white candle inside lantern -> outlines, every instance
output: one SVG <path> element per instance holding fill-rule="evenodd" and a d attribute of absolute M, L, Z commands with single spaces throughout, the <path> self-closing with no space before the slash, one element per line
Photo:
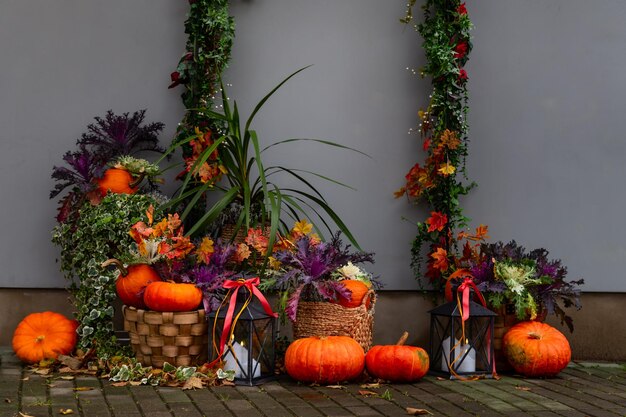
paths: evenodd
<path fill-rule="evenodd" d="M 466 373 L 472 373 L 476 371 L 476 351 L 468 344 L 456 345 L 460 342 L 455 337 L 453 346 L 451 346 L 451 341 L 449 337 L 442 342 L 442 350 L 443 354 L 441 362 L 441 369 L 446 372 L 450 370 L 448 366 L 448 361 L 450 361 L 450 354 L 451 350 L 455 345 L 454 352 L 454 359 L 455 363 L 451 366 L 455 372 Z M 465 355 L 467 351 L 467 357 Z"/>
<path fill-rule="evenodd" d="M 224 370 L 235 370 L 235 378 L 244 378 L 248 372 L 248 350 L 245 348 L 243 340 L 241 343 L 236 342 L 232 345 L 232 349 L 225 355 L 224 360 L 225 363 Z M 252 368 L 253 378 L 259 377 L 261 369 L 256 360 L 252 357 Z"/>

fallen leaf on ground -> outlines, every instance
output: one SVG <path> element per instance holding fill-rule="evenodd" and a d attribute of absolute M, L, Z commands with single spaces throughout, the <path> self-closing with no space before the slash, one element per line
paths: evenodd
<path fill-rule="evenodd" d="M 365 390 L 359 390 L 358 393 L 360 395 L 368 397 L 371 396 L 378 396 L 378 393 L 373 391 Z"/>
<path fill-rule="evenodd" d="M 128 385 L 128 382 L 126 381 L 119 381 L 121 382 L 117 382 L 111 383 L 112 386 L 117 387 L 123 387 Z"/>
<path fill-rule="evenodd" d="M 361 388 L 368 389 L 373 389 L 380 388 L 380 383 L 366 383 L 368 384 L 364 384 L 360 385 Z"/>
<path fill-rule="evenodd" d="M 35 373 L 41 375 L 46 375 L 50 374 L 51 370 L 50 368 L 42 368 L 44 369 L 39 369 L 35 370 Z"/>
<path fill-rule="evenodd" d="M 448 380 L 447 378 L 441 377 L 436 377 L 437 380 L 442 381 Z"/>
<path fill-rule="evenodd" d="M 141 385 L 141 382 L 139 381 L 130 381 L 130 385 L 133 386 L 137 386 Z"/>
<path fill-rule="evenodd" d="M 201 379 L 197 377 L 193 376 L 186 381 L 182 387 L 182 390 L 196 389 L 197 388 L 201 389 L 203 388 L 203 384 Z"/>
<path fill-rule="evenodd" d="M 63 409 L 63 408 L 59 410 L 59 413 L 63 415 L 74 414 L 74 411 L 71 409 Z"/>
<path fill-rule="evenodd" d="M 221 385 L 226 386 L 233 386 L 233 387 L 237 385 L 234 382 L 226 380 L 221 380 Z"/>
<path fill-rule="evenodd" d="M 340 385 L 327 385 L 326 388 L 337 389 L 344 389 L 347 387 Z"/>
<path fill-rule="evenodd" d="M 22 417 L 34 417 L 34 416 L 20 412 L 19 411 L 19 415 Z"/>
<path fill-rule="evenodd" d="M 519 386 L 519 385 L 515 387 L 518 390 L 527 391 L 531 391 L 531 388 L 526 386 Z"/>
<path fill-rule="evenodd" d="M 6 398 L 3 400 L 7 403 L 12 403 L 12 400 L 8 398 Z"/>
<path fill-rule="evenodd" d="M 410 407 L 406 407 L 406 410 L 407 414 L 412 415 L 424 415 L 428 414 L 429 415 L 431 414 L 428 410 L 424 409 L 414 408 Z"/>
<path fill-rule="evenodd" d="M 53 388 L 57 386 L 57 384 L 55 384 L 49 383 L 51 384 L 46 384 L 49 388 Z"/>
<path fill-rule="evenodd" d="M 94 389 L 94 387 L 85 386 L 81 386 L 73 389 L 75 391 L 89 391 Z"/>
<path fill-rule="evenodd" d="M 77 370 L 81 368 L 83 362 L 75 357 L 71 357 L 66 355 L 60 355 L 59 354 L 58 359 L 64 365 L 72 369 L 73 370 Z"/>
<path fill-rule="evenodd" d="M 65 380 L 73 380 L 76 378 L 73 376 L 61 376 L 60 379 Z"/>
<path fill-rule="evenodd" d="M 29 379 L 28 375 L 27 377 L 20 379 L 23 381 L 28 381 Z"/>
<path fill-rule="evenodd" d="M 494 374 L 493 377 L 494 380 L 498 381 L 502 378 L 497 374 Z"/>

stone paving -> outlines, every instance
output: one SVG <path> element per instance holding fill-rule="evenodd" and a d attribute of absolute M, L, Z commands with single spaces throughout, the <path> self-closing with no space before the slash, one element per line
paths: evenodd
<path fill-rule="evenodd" d="M 572 364 L 555 379 L 527 379 L 506 375 L 499 380 L 486 380 L 467 382 L 442 380 L 429 376 L 414 384 L 383 384 L 378 388 L 363 388 L 356 384 L 347 384 L 340 388 L 298 384 L 285 376 L 276 381 L 256 387 L 217 387 L 192 391 L 175 388 L 140 386 L 113 387 L 109 381 L 83 375 L 72 380 L 65 380 L 57 376 L 41 376 L 24 369 L 8 348 L 0 349 L 0 417 L 51 416 L 73 415 L 88 417 L 201 417 L 234 417 L 395 416 L 407 416 L 407 407 L 429 411 L 427 415 L 456 417 L 527 416 L 545 417 L 556 416 L 576 417 L 593 416 L 599 417 L 626 416 L 626 366 L 617 364 Z M 378 396 L 364 396 L 359 391 L 376 391 Z M 73 414 L 62 414 L 69 409 Z"/>

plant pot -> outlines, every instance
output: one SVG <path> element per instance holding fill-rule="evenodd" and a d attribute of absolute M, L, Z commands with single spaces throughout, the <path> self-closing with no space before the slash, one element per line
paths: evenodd
<path fill-rule="evenodd" d="M 338 304 L 327 302 L 319 302 L 299 301 L 295 320 L 293 324 L 294 339 L 316 336 L 349 336 L 356 340 L 367 353 L 372 344 L 372 338 L 374 317 L 374 310 L 376 298 L 374 291 L 370 290 L 364 298 L 360 306 L 353 308 L 344 307 Z M 369 300 L 369 307 L 365 306 Z"/>
<path fill-rule="evenodd" d="M 141 362 L 143 366 L 163 367 L 164 361 L 176 366 L 191 366 L 200 365 L 206 362 L 208 358 L 208 326 L 204 309 L 185 312 L 163 312 L 149 311 L 123 305 L 124 329 L 129 332 L 130 343 L 138 362 Z"/>

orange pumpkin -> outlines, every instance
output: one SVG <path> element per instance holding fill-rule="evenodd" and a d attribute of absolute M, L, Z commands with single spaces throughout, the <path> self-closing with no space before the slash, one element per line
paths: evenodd
<path fill-rule="evenodd" d="M 179 312 L 196 310 L 199 306 L 203 298 L 203 294 L 201 290 L 193 284 L 189 283 L 178 283 L 161 281 L 152 283 L 146 287 L 144 294 L 144 301 L 148 308 L 155 311 L 164 312 Z"/>
<path fill-rule="evenodd" d="M 345 288 L 351 291 L 351 297 L 348 299 L 341 297 L 336 302 L 346 308 L 354 308 L 359 306 L 363 303 L 363 298 L 367 296 L 369 289 L 367 285 L 363 282 L 358 280 L 343 280 L 339 282 L 344 285 Z M 370 299 L 368 298 L 366 302 L 366 308 L 369 308 L 370 304 Z"/>
<path fill-rule="evenodd" d="M 429 366 L 429 356 L 422 348 L 404 345 L 409 333 L 405 332 L 396 345 L 377 345 L 372 347 L 367 353 L 365 360 L 366 369 L 371 376 L 393 382 L 414 382 L 420 379 L 428 372 Z"/>
<path fill-rule="evenodd" d="M 143 298 L 145 289 L 150 283 L 161 281 L 161 279 L 155 270 L 147 264 L 141 264 L 131 265 L 126 268 L 122 263 L 114 259 L 109 259 L 101 265 L 104 267 L 113 264 L 119 269 L 120 273 L 116 281 L 116 291 L 119 297 L 125 305 L 132 306 L 141 309 L 147 308 Z"/>
<path fill-rule="evenodd" d="M 319 337 L 315 336 L 295 340 L 288 348 L 285 355 L 285 365 L 287 372 L 293 379 L 304 382 L 325 384 L 355 379 L 362 374 L 364 367 L 364 352 L 361 346 L 352 338 L 345 336 L 335 336 Z"/>
<path fill-rule="evenodd" d="M 136 193 L 138 189 L 132 176 L 128 171 L 118 168 L 111 168 L 106 170 L 102 178 L 97 181 L 99 190 L 103 198 L 109 192 L 119 194 L 132 194 Z"/>
<path fill-rule="evenodd" d="M 534 321 L 529 321 L 516 324 L 506 333 L 503 339 L 503 350 L 507 359 L 516 372 L 529 377 L 548 377 L 555 376 L 568 365 L 571 359 L 571 350 L 568 340 L 560 331 L 545 323 Z"/>
<path fill-rule="evenodd" d="M 46 312 L 28 314 L 18 325 L 14 333 L 12 341 L 13 350 L 18 358 L 27 363 L 35 363 L 45 359 L 55 359 L 61 354 L 66 355 L 72 352 L 77 342 L 77 335 L 76 330 L 78 326 L 78 321 L 71 320 L 58 313 L 48 311 Z"/>

